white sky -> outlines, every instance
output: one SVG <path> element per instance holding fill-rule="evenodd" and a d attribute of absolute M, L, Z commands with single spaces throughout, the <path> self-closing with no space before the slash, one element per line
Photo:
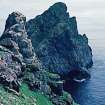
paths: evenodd
<path fill-rule="evenodd" d="M 69 13 L 70 13 L 70 16 L 75 16 L 77 17 L 78 27 L 80 33 L 86 33 L 89 38 L 105 38 L 105 0 L 0 0 L 0 34 L 1 34 L 4 28 L 5 23 L 6 19 L 9 14 L 10 13 L 14 11 L 19 11 L 24 14 L 27 18 L 27 20 L 32 18 L 39 14 L 40 14 L 50 6 L 56 2 L 60 1 L 61 2 L 65 2 L 67 4 Z"/>

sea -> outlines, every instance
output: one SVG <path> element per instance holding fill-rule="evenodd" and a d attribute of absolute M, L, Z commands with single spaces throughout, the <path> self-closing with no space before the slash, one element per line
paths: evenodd
<path fill-rule="evenodd" d="M 68 81 L 66 82 L 64 87 L 67 92 L 71 93 L 72 96 L 76 103 L 80 104 L 81 105 L 105 105 L 105 38 L 99 38 L 97 39 L 89 39 L 89 45 L 91 46 L 93 53 L 93 60 L 94 64 L 92 68 L 89 69 L 91 73 L 91 78 L 88 80 L 82 83 L 76 83 Z"/>

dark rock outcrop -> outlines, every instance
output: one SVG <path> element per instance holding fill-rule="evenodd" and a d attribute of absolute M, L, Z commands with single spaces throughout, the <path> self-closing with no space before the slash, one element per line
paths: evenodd
<path fill-rule="evenodd" d="M 26 17 L 20 13 L 18 12 L 14 12 L 10 14 L 6 22 L 4 33 L 2 35 L 0 39 L 0 83 L 4 85 L 5 88 L 7 89 L 13 89 L 19 92 L 19 88 L 22 81 L 23 83 L 23 81 L 28 84 L 29 88 L 34 91 L 39 91 L 43 93 L 48 96 L 51 101 L 58 99 L 60 100 L 59 102 L 55 101 L 54 104 L 59 104 L 63 102 L 67 105 L 66 103 L 67 99 L 66 100 L 62 100 L 63 92 L 63 82 L 58 74 L 54 74 L 50 72 L 46 71 L 38 59 L 35 53 L 30 39 L 28 38 L 27 33 L 25 27 L 26 21 Z M 69 101 L 72 102 L 72 99 Z M 5 87 L 10 87 L 8 88 Z"/>
<path fill-rule="evenodd" d="M 27 32 L 32 41 L 33 46 L 37 55 L 42 63 L 46 68 L 46 70 L 49 70 L 50 72 L 54 72 L 59 74 L 63 76 L 67 75 L 73 72 L 75 74 L 73 78 L 76 76 L 80 77 L 78 78 L 80 79 L 83 77 L 89 77 L 89 73 L 87 69 L 91 67 L 93 63 L 92 58 L 92 51 L 89 45 L 88 44 L 88 37 L 87 39 L 86 35 L 80 35 L 78 31 L 77 26 L 76 18 L 74 17 L 69 16 L 69 13 L 67 12 L 67 8 L 65 4 L 60 2 L 58 3 L 57 3 L 52 6 L 42 14 L 33 19 L 29 20 L 26 25 Z"/>
<path fill-rule="evenodd" d="M 27 38 L 27 33 L 25 29 L 26 17 L 20 13 L 18 12 L 14 12 L 10 14 L 6 22 L 4 33 L 2 35 L 0 39 L 0 45 L 10 53 L 6 53 L 4 52 L 5 59 L 3 57 L 3 62 L 5 61 L 6 65 L 0 65 L 0 77 L 1 83 L 2 83 L 10 87 L 11 88 L 18 88 L 18 89 L 14 89 L 17 90 L 19 89 L 19 78 L 20 79 L 22 80 L 22 78 L 24 75 L 24 71 L 26 71 L 26 67 L 29 65 L 35 65 L 33 66 L 40 70 L 42 69 L 41 64 L 37 58 L 32 46 L 31 40 Z"/>
<path fill-rule="evenodd" d="M 22 66 L 21 62 L 12 52 L 5 48 L 1 46 L 0 47 L 0 83 L 4 85 L 4 86 L 8 86 L 9 88 L 13 88 L 14 90 L 19 91 L 19 83 L 18 79 L 20 78 L 18 78 L 22 73 Z"/>
<path fill-rule="evenodd" d="M 92 51 L 89 45 L 88 44 L 88 39 L 84 33 L 84 35 L 80 35 L 77 28 L 77 24 L 76 19 L 75 17 L 71 17 L 67 11 L 67 7 L 64 3 L 58 2 L 60 3 L 56 3 L 47 10 L 42 14 L 31 20 L 27 22 L 26 21 L 26 17 L 20 13 L 18 12 L 14 12 L 10 14 L 6 22 L 5 29 L 1 37 L 0 38 L 0 84 L 2 84 L 19 92 L 19 87 L 21 83 L 22 82 L 26 82 L 24 83 L 28 84 L 29 88 L 34 91 L 39 91 L 47 95 L 54 105 L 73 105 L 73 100 L 69 94 L 65 92 L 64 91 L 63 86 L 64 82 L 64 78 L 68 79 L 72 79 L 78 81 L 90 77 L 88 69 L 89 68 L 91 67 L 93 63 L 92 58 Z"/>
<path fill-rule="evenodd" d="M 0 39 L 0 45 L 4 46 L 5 47 L 11 51 L 18 57 L 22 60 L 21 61 L 27 64 L 33 64 L 40 67 L 40 64 L 37 58 L 35 52 L 34 54 L 33 48 L 31 42 L 31 40 L 26 37 L 28 37 L 27 34 L 25 27 L 26 19 L 26 17 L 20 13 L 18 12 L 14 12 L 10 14 L 6 22 L 5 29 L 3 34 Z"/>

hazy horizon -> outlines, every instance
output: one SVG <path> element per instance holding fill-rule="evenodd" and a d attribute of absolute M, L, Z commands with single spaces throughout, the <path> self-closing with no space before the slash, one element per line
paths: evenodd
<path fill-rule="evenodd" d="M 78 29 L 81 34 L 86 33 L 89 38 L 103 38 L 101 39 L 105 38 L 105 34 L 104 36 L 105 30 L 105 12 L 105 5 L 104 7 L 105 1 L 103 0 L 86 0 L 88 1 L 82 0 L 70 0 L 72 1 L 66 0 L 52 0 L 54 1 L 48 0 L 44 1 L 40 0 L 21 0 L 10 0 L 12 1 L 5 0 L 1 0 L 0 5 L 0 33 L 1 35 L 4 29 L 5 23 L 5 22 L 9 14 L 13 12 L 14 11 L 18 11 L 24 14 L 27 18 L 27 20 L 28 20 L 35 17 L 35 16 L 40 14 L 46 10 L 47 9 L 52 5 L 57 2 L 62 2 L 66 3 L 68 8 L 68 12 L 70 13 L 70 16 L 76 16 L 78 25 Z"/>

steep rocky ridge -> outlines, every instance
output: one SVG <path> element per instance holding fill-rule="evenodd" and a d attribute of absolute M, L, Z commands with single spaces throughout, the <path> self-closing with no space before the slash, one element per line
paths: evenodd
<path fill-rule="evenodd" d="M 5 29 L 0 39 L 0 88 L 2 88 L 1 85 L 2 84 L 5 89 L 11 92 L 13 92 L 20 97 L 21 97 L 25 98 L 21 94 L 21 84 L 24 88 L 23 83 L 24 83 L 28 85 L 29 89 L 29 91 L 26 86 L 24 90 L 26 90 L 28 91 L 24 93 L 26 93 L 31 90 L 35 92 L 36 93 L 37 92 L 42 94 L 46 97 L 47 96 L 50 101 L 55 105 L 73 105 L 73 100 L 70 95 L 63 90 L 63 82 L 58 74 L 53 73 L 49 71 L 46 71 L 44 67 L 45 67 L 39 59 L 35 52 L 30 39 L 28 37 L 25 27 L 26 21 L 26 17 L 19 12 L 14 12 L 10 14 L 6 22 Z M 23 105 L 29 105 L 29 103 L 27 103 Z M 29 94 L 28 97 L 30 97 Z M 4 101 L 3 104 L 5 104 Z M 36 103 L 37 102 L 33 103 L 36 104 Z"/>
<path fill-rule="evenodd" d="M 28 37 L 27 34 L 25 27 L 26 21 L 26 17 L 20 13 L 18 12 L 14 12 L 10 14 L 6 22 L 4 33 L 2 35 L 0 39 L 0 45 L 4 46 L 5 47 L 11 51 L 22 60 L 22 62 L 26 63 L 27 64 L 33 64 L 40 67 L 40 63 L 37 58 L 35 52 L 34 54 L 34 50 L 32 46 L 31 40 L 26 37 Z"/>
<path fill-rule="evenodd" d="M 16 57 L 12 52 L 5 48 L 1 46 L 0 47 L 0 83 L 15 90 L 19 91 L 19 84 L 20 86 L 19 81 L 19 76 L 22 75 L 22 63 L 19 58 Z"/>
<path fill-rule="evenodd" d="M 57 3 L 56 3 L 47 10 L 42 14 L 26 22 L 26 17 L 22 14 L 19 12 L 14 12 L 10 14 L 6 22 L 5 29 L 1 37 L 0 38 L 0 87 L 2 90 L 1 85 L 6 89 L 10 91 L 14 92 L 21 97 L 26 100 L 23 96 L 19 94 L 21 89 L 19 88 L 23 87 L 24 89 L 22 90 L 28 90 L 24 93 L 30 92 L 28 93 L 35 93 L 37 92 L 42 94 L 48 98 L 54 105 L 75 105 L 73 104 L 73 100 L 70 95 L 71 94 L 66 93 L 63 89 L 64 78 L 67 77 L 66 79 L 70 79 L 79 80 L 90 77 L 89 70 L 87 69 L 91 67 L 93 63 L 92 58 L 92 51 L 89 45 L 88 44 L 88 39 L 84 33 L 84 35 L 80 35 L 77 28 L 77 22 L 75 17 L 71 17 L 67 11 L 67 9 L 66 4 L 59 2 Z M 25 105 L 29 105 L 29 101 L 28 103 L 25 103 Z M 30 90 L 34 91 L 32 92 L 28 91 Z M 60 77 L 64 77 L 63 79 Z M 28 97 L 30 97 L 29 94 Z M 28 85 L 29 89 L 27 86 Z M 28 101 L 30 100 L 29 98 Z"/>
<path fill-rule="evenodd" d="M 66 4 L 59 2 L 57 3 L 56 3 L 43 13 L 44 14 L 39 15 L 33 19 L 29 20 L 26 24 L 27 34 L 28 32 L 29 37 L 32 41 L 32 44 L 38 57 L 42 63 L 48 71 L 60 74 L 62 76 L 67 76 L 73 79 L 75 78 L 79 79 L 86 78 L 90 77 L 88 69 L 89 68 L 91 67 L 93 63 L 92 58 L 92 51 L 89 45 L 88 44 L 88 39 L 84 33 L 84 35 L 80 35 L 77 28 L 77 22 L 75 17 L 71 17 L 67 11 L 67 9 Z"/>

